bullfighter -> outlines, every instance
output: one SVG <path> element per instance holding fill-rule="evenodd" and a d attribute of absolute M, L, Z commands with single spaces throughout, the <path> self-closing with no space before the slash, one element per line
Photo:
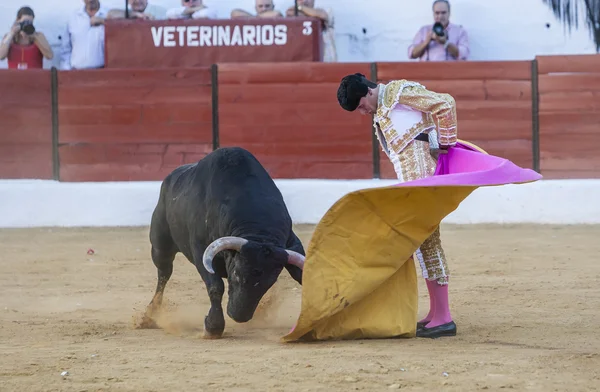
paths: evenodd
<path fill-rule="evenodd" d="M 402 183 L 431 176 L 435 173 L 438 154 L 443 154 L 457 142 L 457 121 L 455 101 L 451 95 L 430 91 L 417 82 L 406 80 L 394 80 L 386 84 L 373 83 L 360 73 L 344 76 L 341 82 L 337 94 L 339 104 L 345 110 L 373 116 L 375 133 L 382 149 L 394 166 L 397 177 Z M 416 251 L 415 256 L 419 263 L 429 292 L 430 306 L 428 314 L 417 323 L 417 337 L 435 338 L 443 336 L 455 336 L 457 327 L 451 316 L 448 297 L 449 271 L 447 260 L 440 239 L 439 225 L 430 237 L 426 239 Z"/>

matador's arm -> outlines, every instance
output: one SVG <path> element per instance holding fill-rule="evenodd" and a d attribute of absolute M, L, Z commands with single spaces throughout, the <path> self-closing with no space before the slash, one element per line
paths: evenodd
<path fill-rule="evenodd" d="M 438 136 L 440 147 L 447 147 L 454 146 L 457 141 L 457 121 L 455 101 L 453 97 L 449 94 L 432 92 L 421 86 L 407 86 L 401 91 L 398 103 L 411 107 L 422 112 L 431 113 L 438 130 Z"/>

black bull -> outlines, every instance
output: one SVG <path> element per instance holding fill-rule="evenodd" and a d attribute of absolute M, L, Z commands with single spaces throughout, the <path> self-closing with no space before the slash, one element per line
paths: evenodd
<path fill-rule="evenodd" d="M 152 216 L 150 231 L 151 257 L 158 271 L 158 281 L 155 294 L 147 309 L 142 327 L 157 327 L 151 315 L 160 308 L 165 287 L 172 274 L 174 257 L 179 251 L 195 266 L 206 285 L 211 305 L 204 322 L 205 337 L 213 338 L 222 336 L 225 325 L 222 303 L 225 287 L 223 279 L 228 280 L 228 294 L 227 315 L 237 322 L 246 322 L 251 320 L 261 299 L 277 280 L 284 267 L 294 279 L 302 285 L 302 270 L 305 252 L 299 239 L 293 231 L 291 218 L 280 192 L 273 180 L 257 159 L 249 152 L 241 148 L 220 148 L 203 158 L 199 162 L 178 167 L 166 177 L 162 183 L 158 202 Z"/>

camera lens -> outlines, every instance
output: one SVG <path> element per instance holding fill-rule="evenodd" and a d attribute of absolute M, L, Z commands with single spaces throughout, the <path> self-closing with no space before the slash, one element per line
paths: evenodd
<path fill-rule="evenodd" d="M 444 34 L 444 29 L 441 23 L 437 22 L 433 25 L 433 31 L 434 31 L 436 35 L 441 36 L 445 35 Z"/>
<path fill-rule="evenodd" d="M 20 27 L 22 31 L 29 35 L 32 35 L 34 32 L 35 34 L 35 27 L 34 27 L 32 22 L 28 20 L 25 20 L 20 23 Z"/>

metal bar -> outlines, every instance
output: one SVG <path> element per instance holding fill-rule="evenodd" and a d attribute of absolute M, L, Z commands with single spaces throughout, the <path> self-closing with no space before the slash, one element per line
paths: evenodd
<path fill-rule="evenodd" d="M 533 169 L 540 174 L 540 140 L 539 117 L 539 89 L 538 82 L 539 82 L 538 75 L 538 63 L 535 58 L 531 63 L 531 72 L 532 94 L 532 149 Z"/>
<path fill-rule="evenodd" d="M 212 100 L 212 133 L 213 151 L 219 148 L 220 144 L 219 137 L 219 117 L 218 110 L 219 112 L 218 101 L 218 64 L 211 64 L 211 78 Z"/>
<path fill-rule="evenodd" d="M 128 0 L 125 0 L 125 18 L 128 19 L 129 17 Z"/>
<path fill-rule="evenodd" d="M 298 16 L 299 13 L 298 8 L 298 0 L 295 0 L 294 4 L 295 3 L 294 7 L 295 5 L 295 16 Z"/>
<path fill-rule="evenodd" d="M 58 148 L 59 134 L 58 107 L 58 73 L 56 67 L 52 67 L 50 72 L 51 78 L 51 105 L 52 127 L 52 150 L 53 172 L 53 179 L 60 182 L 60 165 Z"/>
<path fill-rule="evenodd" d="M 376 136 L 376 131 L 374 123 L 371 128 L 372 144 L 372 149 L 373 171 L 373 178 L 377 179 L 381 179 L 380 158 L 380 147 L 379 142 Z M 373 62 L 370 66 L 370 80 L 375 83 L 377 83 L 377 63 Z M 374 114 L 371 121 L 374 122 Z"/>

